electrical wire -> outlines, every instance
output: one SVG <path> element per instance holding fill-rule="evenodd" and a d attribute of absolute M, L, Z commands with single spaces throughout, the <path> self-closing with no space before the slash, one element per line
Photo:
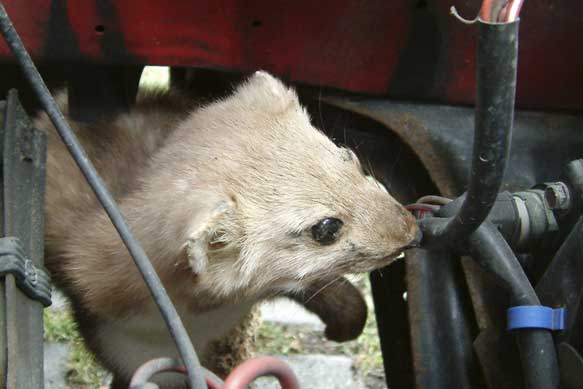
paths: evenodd
<path fill-rule="evenodd" d="M 518 19 L 524 0 L 484 0 L 480 9 L 479 16 L 483 21 L 492 23 L 503 22 L 512 22 Z"/>
<path fill-rule="evenodd" d="M 506 15 L 504 19 L 505 22 L 512 22 L 518 19 L 521 10 L 524 2 L 524 0 L 514 0 L 510 2 L 511 3 L 507 6 L 507 10 Z"/>
<path fill-rule="evenodd" d="M 418 199 L 417 202 L 419 204 L 430 204 L 442 206 L 447 204 L 454 200 L 445 197 L 434 195 L 427 195 Z"/>

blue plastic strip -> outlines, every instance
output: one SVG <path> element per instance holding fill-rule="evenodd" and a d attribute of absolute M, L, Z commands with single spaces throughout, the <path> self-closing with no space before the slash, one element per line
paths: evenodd
<path fill-rule="evenodd" d="M 521 329 L 526 328 L 538 328 L 556 331 L 557 330 L 564 330 L 565 326 L 565 308 L 559 308 L 555 309 L 543 306 L 518 306 L 507 309 L 507 330 Z"/>

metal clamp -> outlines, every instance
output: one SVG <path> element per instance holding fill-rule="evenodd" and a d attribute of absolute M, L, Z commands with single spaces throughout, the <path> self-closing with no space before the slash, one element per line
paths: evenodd
<path fill-rule="evenodd" d="M 549 307 L 534 305 L 530 306 L 518 306 L 507 309 L 507 330 L 521 329 L 526 328 L 538 328 L 551 330 L 553 331 L 565 329 L 565 308 L 554 309 Z"/>
<path fill-rule="evenodd" d="M 51 288 L 50 277 L 45 270 L 36 267 L 31 260 L 26 258 L 19 238 L 13 237 L 0 238 L 0 276 L 4 276 L 11 273 L 15 278 L 17 286 L 30 298 L 40 302 L 46 307 L 51 305 Z"/>

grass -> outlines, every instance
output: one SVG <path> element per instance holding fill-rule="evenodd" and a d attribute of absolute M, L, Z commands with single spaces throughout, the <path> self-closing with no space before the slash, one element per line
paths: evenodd
<path fill-rule="evenodd" d="M 90 353 L 86 350 L 71 313 L 70 309 L 66 309 L 57 311 L 48 309 L 44 310 L 44 337 L 46 342 L 58 342 L 69 343 L 71 350 L 67 364 L 68 372 L 67 379 L 70 387 L 78 389 L 91 388 L 99 388 L 106 374 L 104 370 L 100 368 Z"/>
<path fill-rule="evenodd" d="M 364 376 L 373 373 L 377 373 L 382 367 L 382 360 L 376 330 L 373 326 L 367 325 L 364 332 L 357 340 L 340 344 L 325 340 L 321 334 L 312 332 L 298 328 L 284 327 L 265 322 L 261 327 L 257 336 L 256 354 L 284 355 L 305 354 L 322 354 L 345 355 L 354 358 L 356 369 Z"/>
<path fill-rule="evenodd" d="M 382 357 L 378 337 L 375 318 L 373 310 L 369 309 L 368 320 L 362 335 L 354 341 L 343 343 L 337 343 L 326 340 L 322 333 L 299 327 L 277 325 L 265 322 L 260 327 L 256 337 L 256 354 L 283 355 L 314 354 L 343 355 L 353 358 L 357 371 L 367 380 L 367 387 L 377 387 L 373 384 L 368 384 L 369 379 L 376 377 L 382 377 L 383 372 Z M 44 313 L 45 341 L 70 343 L 71 351 L 67 365 L 68 369 L 68 380 L 70 387 L 80 389 L 100 387 L 106 374 L 94 360 L 83 344 L 70 310 L 67 308 L 63 310 L 54 310 L 46 309 Z M 368 283 L 358 282 L 365 295 L 370 309 L 372 305 Z"/>
<path fill-rule="evenodd" d="M 353 358 L 355 367 L 362 376 L 383 376 L 383 363 L 375 318 L 369 284 L 362 280 L 357 283 L 365 295 L 369 309 L 367 322 L 363 332 L 356 340 L 343 343 L 337 343 L 326 340 L 322 333 L 296 327 L 282 326 L 264 322 L 257 333 L 256 354 L 292 355 L 297 354 L 324 354 L 343 355 Z"/>
<path fill-rule="evenodd" d="M 68 308 L 63 310 L 59 310 L 45 309 L 43 314 L 44 318 L 44 340 L 50 342 L 70 342 L 77 339 L 79 337 L 76 326 L 74 322 L 69 309 Z"/>

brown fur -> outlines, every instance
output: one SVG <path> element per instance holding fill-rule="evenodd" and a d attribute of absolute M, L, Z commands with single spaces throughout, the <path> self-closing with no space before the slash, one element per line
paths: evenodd
<path fill-rule="evenodd" d="M 92 126 L 72 125 L 156 269 L 172 298 L 188 314 L 209 314 L 222 307 L 246 304 L 276 295 L 311 296 L 306 305 L 321 316 L 329 327 L 327 335 L 340 340 L 349 339 L 360 333 L 366 315 L 360 295 L 348 286 L 319 290 L 345 273 L 369 271 L 386 264 L 416 237 L 417 227 L 411 215 L 375 183 L 366 179 L 354 154 L 335 145 L 312 126 L 295 93 L 267 74 L 259 71 L 230 97 L 199 109 L 175 96 L 158 96 L 139 102 L 134 110 L 111 121 Z M 116 365 L 113 356 L 104 351 L 102 328 L 151 314 L 152 304 L 149 293 L 119 237 L 45 117 L 41 115 L 36 126 L 50 130 L 46 206 L 46 263 L 56 282 L 73 300 L 78 319 L 88 324 L 82 333 L 102 362 L 115 373 L 127 377 L 129 372 Z M 336 217 L 344 222 L 338 241 L 331 245 L 321 246 L 310 235 L 310 227 L 325 217 Z M 343 329 L 344 320 L 334 319 L 346 309 L 338 304 L 352 303 L 355 309 Z M 213 338 L 201 343 L 207 351 Z M 332 290 L 345 291 L 335 295 Z"/>

